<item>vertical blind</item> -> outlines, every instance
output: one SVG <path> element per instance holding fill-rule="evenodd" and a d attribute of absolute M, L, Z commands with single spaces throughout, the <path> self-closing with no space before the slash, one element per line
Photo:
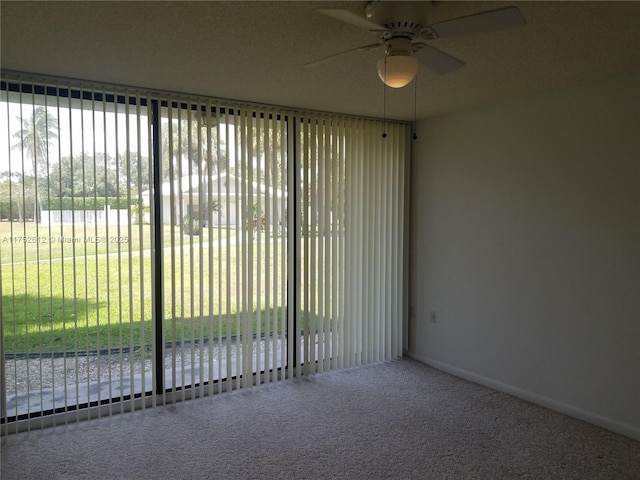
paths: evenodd
<path fill-rule="evenodd" d="M 400 357 L 402 349 L 404 174 L 407 155 L 407 125 L 345 116 L 304 112 L 211 99 L 38 78 L 31 80 L 3 74 L 0 94 L 0 271 L 1 313 L 0 398 L 2 434 L 168 403 L 324 371 Z"/>
<path fill-rule="evenodd" d="M 2 163 L 0 167 L 0 259 L 2 298 L 2 417 L 5 431 L 27 419 L 26 427 L 84 419 L 90 406 L 101 407 L 95 413 L 123 411 L 148 389 L 152 360 L 149 349 L 151 307 L 149 291 L 152 275 L 150 226 L 144 220 L 144 191 L 150 190 L 150 144 L 149 99 L 136 91 L 119 91 L 80 85 L 73 88 L 56 81 L 46 84 L 8 82 L 3 78 L 1 104 Z"/>
<path fill-rule="evenodd" d="M 344 117 L 321 115 L 300 118 L 297 153 L 301 179 L 297 213 L 301 230 L 297 232 L 299 249 L 297 258 L 300 329 L 302 334 L 302 367 L 305 374 L 396 358 L 402 355 L 402 325 L 403 191 L 407 133 L 404 125 Z M 388 133 L 384 139 L 381 132 Z"/>
<path fill-rule="evenodd" d="M 286 376 L 288 318 L 287 313 L 287 218 L 288 186 L 287 123 L 283 115 L 271 110 L 248 109 L 241 106 L 215 104 L 210 101 L 178 101 L 167 99 L 161 101 L 160 126 L 163 157 L 162 210 L 163 225 L 176 225 L 163 238 L 164 286 L 162 290 L 168 354 L 165 358 L 166 387 L 180 390 L 181 398 L 279 380 Z"/>

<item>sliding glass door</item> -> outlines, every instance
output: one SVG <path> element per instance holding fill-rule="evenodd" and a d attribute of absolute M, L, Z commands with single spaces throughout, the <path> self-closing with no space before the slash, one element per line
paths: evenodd
<path fill-rule="evenodd" d="M 302 366 L 306 374 L 400 357 L 402 353 L 402 302 L 403 216 L 404 174 L 406 150 L 406 126 L 331 115 L 314 115 L 299 118 L 297 169 L 300 173 L 298 198 L 296 214 L 300 225 L 297 242 L 299 253 L 296 264 L 299 316 L 302 339 Z"/>
<path fill-rule="evenodd" d="M 166 342 L 166 354 L 164 358 L 165 384 L 167 388 L 177 387 L 183 397 L 284 378 L 287 358 L 287 206 L 287 121 L 276 113 L 195 101 L 179 102 L 168 100 L 161 102 L 159 127 L 162 153 L 161 184 L 162 249 L 164 322 L 162 326 Z"/>
<path fill-rule="evenodd" d="M 3 416 L 19 418 L 56 412 L 79 411 L 79 407 L 131 399 L 150 387 L 151 359 L 148 347 L 153 329 L 151 322 L 151 232 L 142 192 L 150 188 L 150 146 L 148 100 L 135 95 L 118 95 L 105 91 L 24 85 L 17 89 L 2 88 L 1 110 L 2 158 L 0 188 L 0 259 L 2 294 L 4 392 L 5 400 Z"/>
<path fill-rule="evenodd" d="M 1 305 L 0 406 L 3 433 L 143 408 L 303 375 L 398 357 L 402 351 L 404 227 L 404 175 L 407 153 L 407 127 L 403 124 L 266 107 L 198 97 L 39 78 L 27 81 L 17 74 L 2 77 L 0 96 L 0 275 Z"/>

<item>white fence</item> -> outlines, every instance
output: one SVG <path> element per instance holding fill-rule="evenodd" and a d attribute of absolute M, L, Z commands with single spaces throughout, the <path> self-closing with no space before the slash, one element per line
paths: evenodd
<path fill-rule="evenodd" d="M 57 225 L 85 224 L 90 225 L 108 225 L 127 224 L 129 221 L 129 213 L 128 209 L 112 209 L 108 205 L 102 210 L 43 210 L 41 213 L 41 224 L 50 226 Z"/>

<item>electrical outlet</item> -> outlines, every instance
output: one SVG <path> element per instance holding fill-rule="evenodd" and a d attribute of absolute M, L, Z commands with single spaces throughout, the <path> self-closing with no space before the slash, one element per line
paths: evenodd
<path fill-rule="evenodd" d="M 436 323 L 436 312 L 434 311 L 430 311 L 429 318 L 429 319 L 431 323 Z"/>

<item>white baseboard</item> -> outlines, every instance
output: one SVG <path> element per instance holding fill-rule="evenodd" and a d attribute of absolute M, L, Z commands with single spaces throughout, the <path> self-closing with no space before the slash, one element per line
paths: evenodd
<path fill-rule="evenodd" d="M 640 441 L 640 428 L 635 427 L 601 415 L 543 396 L 534 393 L 475 373 L 410 352 L 405 352 L 406 356 L 445 372 L 476 383 L 486 386 L 569 416 L 585 421 L 631 438 Z"/>

